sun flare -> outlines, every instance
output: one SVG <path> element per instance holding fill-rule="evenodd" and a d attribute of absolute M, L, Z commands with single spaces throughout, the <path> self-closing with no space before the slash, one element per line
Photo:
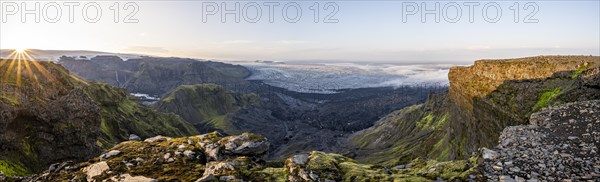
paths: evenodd
<path fill-rule="evenodd" d="M 18 53 L 24 53 L 28 50 L 27 49 L 23 48 L 15 48 L 15 50 L 14 51 Z"/>

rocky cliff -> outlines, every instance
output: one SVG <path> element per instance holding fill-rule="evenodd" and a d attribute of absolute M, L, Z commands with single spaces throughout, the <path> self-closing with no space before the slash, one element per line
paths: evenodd
<path fill-rule="evenodd" d="M 129 97 L 126 91 L 108 85 L 86 81 L 72 74 L 61 66 L 50 62 L 45 62 L 18 60 L 0 60 L 0 72 L 2 77 L 0 83 L 0 170 L 11 175 L 20 175 L 46 168 L 49 163 L 68 160 L 80 161 L 99 153 L 102 148 L 111 146 L 128 138 L 131 133 L 145 137 L 161 134 L 175 136 L 191 135 L 198 133 L 193 127 L 175 114 L 165 114 L 139 104 L 134 98 Z"/>
<path fill-rule="evenodd" d="M 465 67 L 452 67 L 449 75 L 450 83 L 450 90 L 447 94 L 435 95 L 431 96 L 425 105 L 415 106 L 395 112 L 377 122 L 375 126 L 352 135 L 347 141 L 350 145 L 350 154 L 354 154 L 361 161 L 384 162 L 389 165 L 406 163 L 410 158 L 425 157 L 442 160 L 466 158 L 480 147 L 490 147 L 496 145 L 501 131 L 506 127 L 525 123 L 532 113 L 542 108 L 552 105 L 569 102 L 596 99 L 600 99 L 600 85 L 598 81 L 600 70 L 600 57 L 586 56 L 541 56 L 535 57 L 505 60 L 486 60 L 476 61 L 473 66 Z M 389 157 L 398 155 L 401 157 Z"/>
<path fill-rule="evenodd" d="M 456 109 L 455 116 L 462 119 L 451 125 L 452 130 L 451 136 L 455 138 L 468 138 L 463 145 L 466 151 L 461 152 L 470 153 L 475 152 L 478 147 L 488 147 L 496 145 L 500 132 L 506 127 L 526 123 L 532 113 L 548 106 L 570 102 L 600 99 L 600 86 L 598 80 L 600 72 L 600 57 L 594 56 L 539 56 L 534 57 L 506 60 L 486 60 L 476 61 L 474 65 L 469 67 L 455 67 L 450 70 L 449 77 L 451 83 L 449 93 L 451 102 Z"/>

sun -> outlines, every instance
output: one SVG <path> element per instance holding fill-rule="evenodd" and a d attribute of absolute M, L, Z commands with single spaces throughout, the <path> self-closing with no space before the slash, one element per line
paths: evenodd
<path fill-rule="evenodd" d="M 23 48 L 15 48 L 15 52 L 20 53 L 25 53 L 27 49 Z"/>

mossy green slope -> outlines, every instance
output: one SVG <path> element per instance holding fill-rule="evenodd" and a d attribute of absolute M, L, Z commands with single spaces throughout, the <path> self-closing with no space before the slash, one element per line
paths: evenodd
<path fill-rule="evenodd" d="M 93 99 L 97 102 L 101 109 L 102 120 L 100 129 L 101 133 L 98 144 L 104 148 L 108 148 L 121 141 L 127 140 L 130 134 L 134 134 L 143 138 L 152 137 L 157 135 L 161 135 L 177 137 L 194 135 L 198 133 L 196 129 L 190 124 L 177 115 L 170 113 L 163 113 L 149 107 L 140 104 L 135 98 L 131 96 L 123 89 L 113 87 L 107 84 L 94 82 L 89 84 L 86 90 Z"/>
<path fill-rule="evenodd" d="M 176 113 L 184 118 L 184 119 L 193 124 L 201 131 L 207 132 L 212 131 L 219 130 L 229 134 L 238 134 L 242 131 L 229 121 L 231 114 L 252 104 L 258 104 L 258 96 L 254 94 L 247 94 L 235 93 L 215 84 L 201 84 L 197 85 L 184 85 L 177 88 L 160 101 L 154 105 L 159 111 Z"/>
<path fill-rule="evenodd" d="M 451 147 L 454 145 L 460 145 L 461 141 L 447 136 L 445 132 L 449 127 L 449 121 L 453 119 L 448 106 L 448 97 L 444 94 L 431 94 L 428 101 L 424 104 L 417 105 L 408 107 L 390 114 L 379 121 L 371 128 L 355 133 L 349 137 L 348 142 L 352 148 L 351 152 L 356 153 L 358 161 L 392 166 L 405 163 L 417 157 L 445 160 L 449 158 L 456 158 L 459 153 L 460 147 Z"/>

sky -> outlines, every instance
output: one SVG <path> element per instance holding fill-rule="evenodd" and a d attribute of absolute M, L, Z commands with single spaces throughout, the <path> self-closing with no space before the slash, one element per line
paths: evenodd
<path fill-rule="evenodd" d="M 508 1 L 469 1 L 470 7 L 461 2 L 451 3 L 447 1 L 369 1 L 357 0 L 335 1 L 162 1 L 130 1 L 133 3 L 110 1 L 87 1 L 75 6 L 73 1 L 2 1 L 0 3 L 0 49 L 90 50 L 110 52 L 225 60 L 320 61 L 363 62 L 429 62 L 444 63 L 465 62 L 480 59 L 508 58 L 543 55 L 600 55 L 600 1 Z M 235 22 L 236 13 L 224 14 L 226 22 L 222 22 L 222 11 L 235 9 L 236 2 L 240 5 L 237 12 L 241 21 Z M 440 21 L 435 22 L 435 8 L 437 2 Z M 25 14 L 25 23 L 21 22 L 26 8 L 30 14 Z M 35 21 L 36 14 L 40 15 L 40 22 Z M 469 21 L 471 6 L 473 22 Z M 101 9 L 101 16 L 97 16 L 97 9 Z M 40 6 L 36 12 L 35 3 Z M 421 12 L 431 12 L 423 16 Z M 296 17 L 300 9 L 301 16 Z M 57 16 L 60 8 L 61 16 Z M 272 8 L 272 23 L 270 18 Z"/>

